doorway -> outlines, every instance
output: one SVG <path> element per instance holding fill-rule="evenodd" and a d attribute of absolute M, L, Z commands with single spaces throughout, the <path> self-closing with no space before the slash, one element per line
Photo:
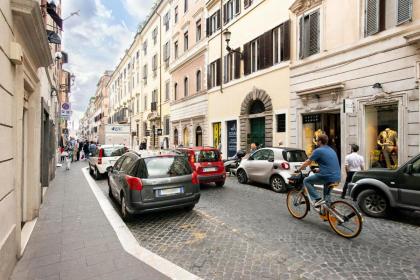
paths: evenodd
<path fill-rule="evenodd" d="M 250 133 L 248 139 L 248 144 L 254 143 L 258 146 L 263 145 L 264 147 L 265 141 L 265 117 L 261 117 L 257 118 L 251 118 L 250 121 Z"/>

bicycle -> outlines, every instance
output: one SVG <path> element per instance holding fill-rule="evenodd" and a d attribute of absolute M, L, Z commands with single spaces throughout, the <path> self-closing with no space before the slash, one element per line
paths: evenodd
<path fill-rule="evenodd" d="M 363 224 L 363 220 L 359 211 L 349 203 L 345 201 L 339 200 L 332 202 L 329 199 L 329 194 L 334 187 L 338 186 L 339 183 L 329 183 L 324 186 L 324 198 L 326 203 L 322 205 L 318 209 L 314 206 L 315 202 L 310 197 L 307 189 L 303 184 L 303 179 L 308 176 L 309 176 L 310 172 L 306 175 L 300 172 L 300 174 L 296 174 L 289 178 L 289 185 L 293 187 L 288 191 L 286 204 L 289 212 L 295 219 L 303 219 L 307 214 L 311 207 L 317 212 L 324 221 L 328 221 L 330 226 L 336 234 L 349 239 L 357 237 L 362 230 Z"/>

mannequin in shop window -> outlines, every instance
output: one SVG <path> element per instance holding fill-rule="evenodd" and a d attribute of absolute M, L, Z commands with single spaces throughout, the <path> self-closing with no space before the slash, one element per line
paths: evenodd
<path fill-rule="evenodd" d="M 381 147 L 383 156 L 384 156 L 385 161 L 387 169 L 388 168 L 394 168 L 398 166 L 398 164 L 397 157 L 398 159 L 397 150 L 397 132 L 389 128 L 386 128 L 386 129 L 380 132 L 378 136 L 377 142 L 380 147 Z M 391 160 L 392 158 L 392 162 L 391 164 Z"/>

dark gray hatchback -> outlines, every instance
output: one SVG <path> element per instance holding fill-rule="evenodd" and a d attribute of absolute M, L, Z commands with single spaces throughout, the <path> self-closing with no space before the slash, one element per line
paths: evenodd
<path fill-rule="evenodd" d="M 191 211 L 199 200 L 200 196 L 200 190 L 197 175 L 191 168 L 186 157 L 178 154 L 154 155 L 148 156 L 140 155 L 134 152 L 128 152 L 121 157 L 113 166 L 108 168 L 108 177 L 109 195 L 119 201 L 121 206 L 121 215 L 124 220 L 129 220 L 132 214 L 137 214 L 149 212 L 179 208 L 184 208 Z"/>

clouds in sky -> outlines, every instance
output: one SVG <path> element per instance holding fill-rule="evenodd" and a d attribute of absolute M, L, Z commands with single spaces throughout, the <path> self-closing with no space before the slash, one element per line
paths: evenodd
<path fill-rule="evenodd" d="M 76 80 L 75 85 L 72 89 L 70 100 L 72 102 L 73 118 L 76 123 L 86 109 L 90 97 L 94 96 L 96 89 L 96 85 L 101 75 L 107 70 L 113 70 L 124 53 L 125 49 L 129 47 L 133 38 L 138 25 L 150 11 L 153 0 L 62 0 L 63 9 L 62 16 L 64 18 L 72 12 L 80 10 L 80 16 L 74 16 L 68 19 L 64 23 L 63 42 L 63 50 L 69 54 L 69 63 L 63 67 L 76 75 Z"/>

